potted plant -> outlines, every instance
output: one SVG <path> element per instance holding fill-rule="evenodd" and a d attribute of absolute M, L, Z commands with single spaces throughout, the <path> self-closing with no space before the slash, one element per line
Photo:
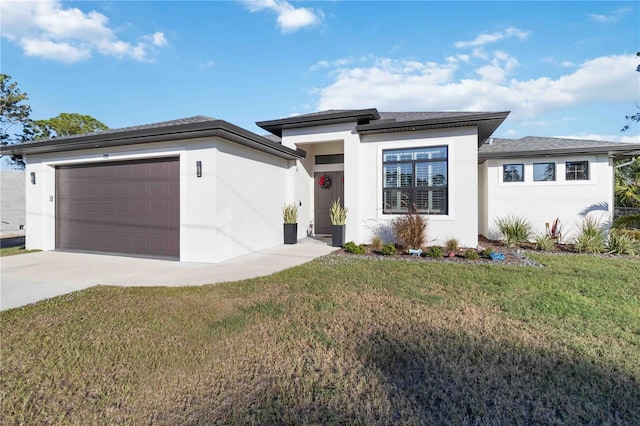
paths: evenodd
<path fill-rule="evenodd" d="M 283 214 L 284 228 L 284 244 L 297 244 L 297 229 L 298 207 L 294 204 L 286 204 L 282 210 Z"/>
<path fill-rule="evenodd" d="M 340 202 L 340 198 L 333 201 L 331 206 L 329 210 L 331 223 L 332 223 L 332 247 L 342 247 L 345 243 L 345 228 L 347 213 L 348 209 L 343 207 Z"/>

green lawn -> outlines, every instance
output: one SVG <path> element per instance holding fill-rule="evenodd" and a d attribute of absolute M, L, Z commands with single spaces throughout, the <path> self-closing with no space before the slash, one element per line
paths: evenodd
<path fill-rule="evenodd" d="M 640 260 L 571 255 L 532 255 L 545 268 L 366 260 L 340 256 L 328 256 L 269 277 L 213 286 L 185 288 L 94 288 L 0 314 L 2 337 L 2 424 L 271 424 L 275 423 L 438 424 L 577 424 L 640 424 Z"/>
<path fill-rule="evenodd" d="M 8 247 L 6 248 L 0 248 L 0 257 L 10 256 L 29 253 L 38 252 L 42 250 L 25 250 L 24 248 L 20 247 Z"/>

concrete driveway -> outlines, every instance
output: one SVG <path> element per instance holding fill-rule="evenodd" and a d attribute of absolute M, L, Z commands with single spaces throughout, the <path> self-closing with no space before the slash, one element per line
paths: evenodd
<path fill-rule="evenodd" d="M 325 242 L 308 238 L 295 245 L 284 245 L 215 264 L 173 261 L 153 259 L 51 251 L 4 257 L 0 261 L 0 311 L 25 305 L 56 296 L 98 285 L 131 286 L 179 286 L 200 285 L 239 280 L 269 275 L 275 272 L 305 263 L 336 250 Z"/>

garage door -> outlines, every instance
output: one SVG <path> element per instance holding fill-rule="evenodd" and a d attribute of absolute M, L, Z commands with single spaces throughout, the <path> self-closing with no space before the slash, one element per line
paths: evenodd
<path fill-rule="evenodd" d="M 160 159 L 76 165 L 56 168 L 56 248 L 61 249 L 179 258 L 179 158 Z"/>

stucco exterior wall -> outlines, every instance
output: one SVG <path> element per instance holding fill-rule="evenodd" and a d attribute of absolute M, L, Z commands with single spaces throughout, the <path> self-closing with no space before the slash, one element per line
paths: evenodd
<path fill-rule="evenodd" d="M 488 166 L 488 162 L 486 161 L 479 165 L 478 166 L 478 233 L 481 235 L 488 236 L 488 229 L 487 225 L 488 221 L 488 191 L 487 184 Z"/>
<path fill-rule="evenodd" d="M 307 159 L 297 162 L 298 171 L 294 180 L 294 198 L 311 207 L 300 211 L 299 223 L 308 224 L 313 218 L 313 171 L 344 170 L 344 205 L 349 209 L 346 227 L 346 240 L 358 243 L 369 243 L 373 236 L 379 235 L 387 241 L 393 241 L 387 225 L 398 215 L 382 214 L 382 150 L 446 145 L 449 150 L 449 213 L 445 215 L 430 215 L 427 236 L 430 244 L 443 244 L 448 238 L 456 238 L 463 246 L 476 247 L 478 233 L 477 132 L 475 127 L 429 131 L 384 134 L 380 135 L 360 136 L 356 131 L 354 123 L 311 127 L 300 129 L 288 129 L 283 132 L 283 145 L 293 148 L 297 146 L 307 151 Z M 315 166 L 313 157 L 317 154 L 329 154 L 344 153 L 344 165 Z"/>
<path fill-rule="evenodd" d="M 546 223 L 552 224 L 556 217 L 560 219 L 563 237 L 570 238 L 575 231 L 578 224 L 589 214 L 604 224 L 612 217 L 614 204 L 613 197 L 614 174 L 609 158 L 605 155 L 574 155 L 553 157 L 500 159 L 487 161 L 487 216 L 480 227 L 483 235 L 493 238 L 500 237 L 494 224 L 497 218 L 513 214 L 526 218 L 532 225 L 535 233 L 544 233 Z M 589 161 L 589 180 L 566 181 L 565 176 L 565 165 L 566 161 Z M 533 163 L 547 163 L 556 162 L 556 181 L 533 182 Z M 503 164 L 524 164 L 524 182 L 503 182 Z"/>
<path fill-rule="evenodd" d="M 83 150 L 55 154 L 31 155 L 27 157 L 26 173 L 36 172 L 36 185 L 28 184 L 26 190 L 26 247 L 30 249 L 55 250 L 55 166 L 84 163 L 133 160 L 147 158 L 180 157 L 180 261 L 217 262 L 281 244 L 283 239 L 281 209 L 286 199 L 289 166 L 287 161 L 216 138 Z M 196 177 L 196 161 L 202 161 L 202 177 Z M 251 200 L 253 208 L 246 208 Z"/>
<path fill-rule="evenodd" d="M 20 235 L 24 233 L 25 218 L 25 172 L 22 170 L 2 170 L 0 173 L 0 235 Z"/>

